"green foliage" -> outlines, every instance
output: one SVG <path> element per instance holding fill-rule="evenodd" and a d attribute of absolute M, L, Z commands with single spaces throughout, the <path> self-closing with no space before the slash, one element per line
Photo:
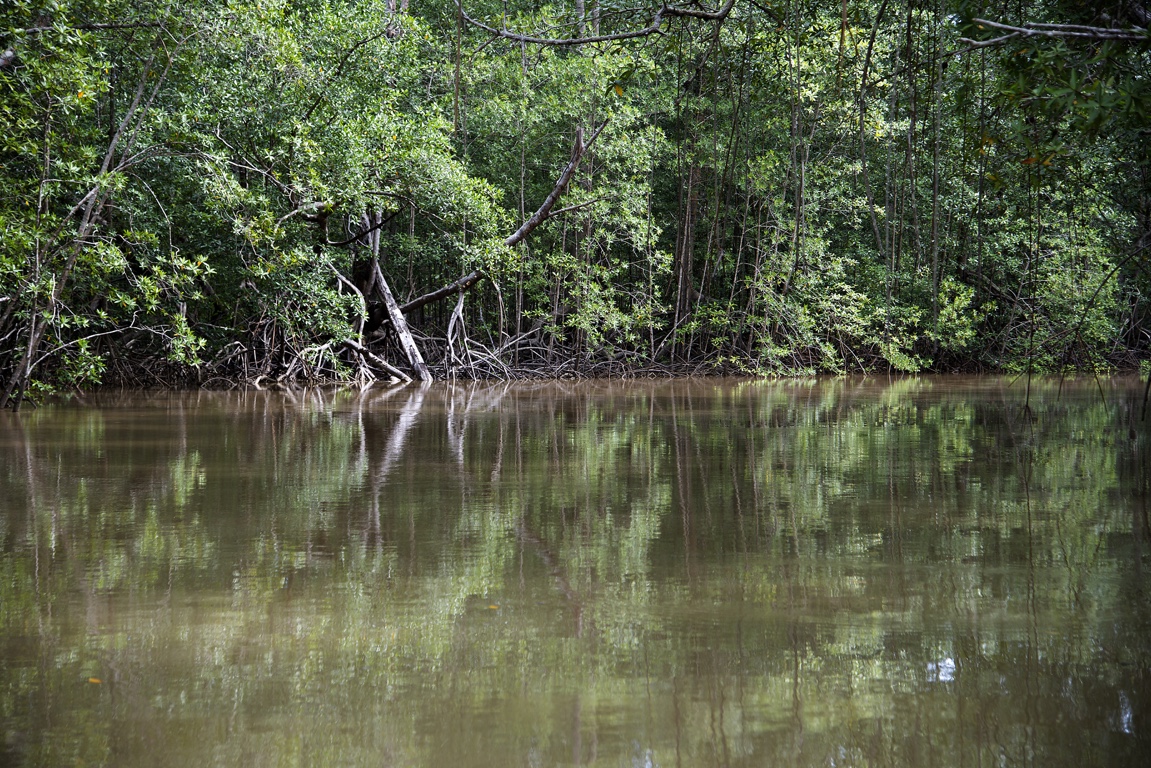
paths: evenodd
<path fill-rule="evenodd" d="M 0 10 L 0 105 L 3 196 L 0 211 L 0 399 L 11 405 L 27 392 L 121 380 L 288 377 L 301 350 L 323 349 L 330 358 L 314 375 L 346 376 L 351 369 L 333 351 L 378 300 L 357 295 L 376 261 L 400 300 L 415 298 L 476 269 L 487 278 L 466 298 L 467 333 L 511 365 L 521 344 L 550 351 L 531 365 L 562 366 L 570 357 L 773 372 L 945 369 L 970 365 L 1015 370 L 1127 366 L 1147 352 L 1147 257 L 1148 144 L 1147 40 L 1008 35 L 973 22 L 1139 25 L 1055 1 L 1010 10 L 964 2 L 955 14 L 913 4 L 736 4 L 723 22 L 668 17 L 659 36 L 559 47 L 500 40 L 435 7 L 398 12 L 385 0 L 236 0 L 225 7 L 94 0 L 43 4 L 20 0 Z M 475 3 L 468 12 L 520 31 L 599 29 L 600 35 L 627 32 L 648 23 L 638 10 L 600 14 L 591 3 L 580 20 L 569 7 Z M 581 130 L 586 140 L 603 125 L 547 219 L 513 250 L 503 242 L 549 196 Z M 432 346 L 453 315 L 440 303 L 409 317 Z M 392 358 L 399 351 L 372 337 L 377 353 Z"/>

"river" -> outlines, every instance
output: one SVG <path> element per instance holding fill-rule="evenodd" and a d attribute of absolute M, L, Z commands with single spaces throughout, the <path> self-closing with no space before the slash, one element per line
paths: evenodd
<path fill-rule="evenodd" d="M 1151 531 L 1148 518 L 1151 432 L 1136 379 L 909 378 L 444 384 L 351 390 L 91 394 L 0 417 L 0 766 L 218 766 L 967 766 L 1138 765 L 1151 754 Z"/>

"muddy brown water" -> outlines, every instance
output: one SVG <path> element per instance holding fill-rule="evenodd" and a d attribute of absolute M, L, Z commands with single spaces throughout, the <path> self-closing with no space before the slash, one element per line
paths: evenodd
<path fill-rule="evenodd" d="M 1151 753 L 1151 540 L 1148 521 L 1151 427 L 1141 417 L 1143 386 L 1133 379 L 1065 381 L 927 377 L 914 379 L 740 380 L 442 385 L 356 391 L 95 394 L 0 418 L 0 765 L 57 766 L 955 766 L 1146 765 Z"/>

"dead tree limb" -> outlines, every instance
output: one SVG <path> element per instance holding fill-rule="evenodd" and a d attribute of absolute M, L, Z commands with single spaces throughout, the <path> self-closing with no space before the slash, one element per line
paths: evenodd
<path fill-rule="evenodd" d="M 483 276 L 477 269 L 467 274 L 447 285 L 429 293 L 416 298 L 400 307 L 400 311 L 405 315 L 428 304 L 449 296 L 458 291 L 462 292 L 468 290 L 481 280 Z"/>
<path fill-rule="evenodd" d="M 968 43 L 972 48 L 982 48 L 996 45 L 1016 37 L 1025 38 L 1036 36 L 1052 38 L 1103 40 L 1127 42 L 1147 42 L 1151 40 L 1147 30 L 1139 27 L 1122 28 L 1099 27 L 1069 24 L 1055 24 L 1032 22 L 1026 22 L 1019 26 L 1010 25 L 982 18 L 973 18 L 972 22 L 980 29 L 989 28 L 1007 33 L 997 37 L 989 39 L 960 38 L 960 42 Z"/>
<path fill-rule="evenodd" d="M 420 381 L 432 381 L 432 376 L 412 336 L 406 320 L 395 299 L 379 267 L 378 261 L 374 261 L 374 267 L 376 274 L 376 286 L 383 297 L 389 317 L 411 365 Z"/>
<path fill-rule="evenodd" d="M 507 238 L 504 242 L 506 246 L 511 247 L 517 244 L 527 237 L 534 229 L 551 215 L 552 208 L 568 187 L 571 178 L 579 164 L 586 150 L 593 144 L 607 124 L 606 119 L 584 144 L 582 128 L 578 128 L 570 162 L 561 174 L 553 190 L 533 215 L 526 220 L 517 231 Z"/>
<path fill-rule="evenodd" d="M 385 360 L 369 350 L 357 341 L 353 339 L 344 339 L 341 346 L 351 350 L 370 363 L 405 383 L 412 382 L 411 377 Z"/>

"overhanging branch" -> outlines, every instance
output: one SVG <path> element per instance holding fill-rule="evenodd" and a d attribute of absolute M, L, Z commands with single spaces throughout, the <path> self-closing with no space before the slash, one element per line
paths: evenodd
<path fill-rule="evenodd" d="M 567 47 L 640 38 L 659 33 L 664 21 L 672 17 L 692 18 L 710 21 L 724 21 L 734 7 L 734 0 L 729 0 L 720 8 L 713 10 L 698 8 L 689 8 L 662 4 L 652 17 L 650 23 L 643 28 L 614 34 L 565 38 L 550 38 L 516 33 L 504 28 L 498 29 L 470 17 L 463 9 L 462 0 L 456 0 L 456 5 L 461 17 L 471 25 L 498 37 L 521 43 L 555 47 Z"/>

